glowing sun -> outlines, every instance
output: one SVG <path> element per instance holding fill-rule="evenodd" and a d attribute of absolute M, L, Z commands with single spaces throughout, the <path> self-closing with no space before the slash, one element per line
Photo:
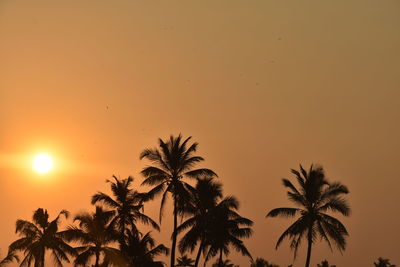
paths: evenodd
<path fill-rule="evenodd" d="M 33 160 L 33 166 L 34 170 L 41 174 L 44 174 L 49 172 L 53 167 L 53 162 L 52 157 L 46 154 L 39 154 L 35 156 Z"/>

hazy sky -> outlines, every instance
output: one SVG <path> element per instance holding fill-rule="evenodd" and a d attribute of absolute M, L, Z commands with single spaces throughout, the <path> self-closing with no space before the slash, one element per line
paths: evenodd
<path fill-rule="evenodd" d="M 400 1 L 350 0 L 318 1 L 232 1 L 77 1 L 22 1 L 0 0 L 0 214 L 0 256 L 4 256 L 10 243 L 18 237 L 14 234 L 16 218 L 31 219 L 32 212 L 39 207 L 47 208 L 52 219 L 63 208 L 75 213 L 83 209 L 91 209 L 90 196 L 99 190 L 109 192 L 105 180 L 115 174 L 122 178 L 133 175 L 138 186 L 143 179 L 139 173 L 146 163 L 139 160 L 139 154 L 144 148 L 157 146 L 157 138 L 182 133 L 200 143 L 198 154 L 207 158 L 203 165 L 216 171 L 224 185 L 224 192 L 238 197 L 241 202 L 240 214 L 254 220 L 254 235 L 246 243 L 254 257 L 261 257 L 285 267 L 292 262 L 292 254 L 286 241 L 277 252 L 274 247 L 278 237 L 292 221 L 285 219 L 265 219 L 266 213 L 273 208 L 290 205 L 281 182 L 282 177 L 290 178 L 290 168 L 317 163 L 322 164 L 331 181 L 340 181 L 348 186 L 351 192 L 348 197 L 354 213 L 348 218 L 339 217 L 350 231 L 347 249 L 342 256 L 338 251 L 331 253 L 326 244 L 319 243 L 314 251 L 312 265 L 326 258 L 338 266 L 372 266 L 372 262 L 380 256 L 390 258 L 392 263 L 400 264 L 399 243 L 400 237 L 399 182 L 400 136 Z M 42 177 L 33 172 L 30 165 L 31 157 L 42 150 L 54 155 L 56 166 L 54 172 Z M 171 220 L 166 216 L 158 240 L 170 247 Z M 232 253 L 229 259 L 243 267 L 248 266 L 248 259 Z M 157 219 L 159 199 L 145 209 L 153 218 Z M 294 266 L 303 266 L 305 251 L 303 247 Z"/>

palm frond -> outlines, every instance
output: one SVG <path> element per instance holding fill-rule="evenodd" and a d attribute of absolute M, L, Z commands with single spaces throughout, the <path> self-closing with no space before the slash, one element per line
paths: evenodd
<path fill-rule="evenodd" d="M 302 211 L 301 209 L 293 208 L 277 208 L 272 210 L 265 216 L 268 217 L 285 217 L 290 218 L 295 216 L 296 215 L 301 213 Z"/>
<path fill-rule="evenodd" d="M 209 169 L 205 168 L 200 168 L 202 169 L 198 169 L 186 172 L 185 173 L 184 175 L 190 178 L 205 177 L 218 177 L 218 175 L 213 171 Z"/>

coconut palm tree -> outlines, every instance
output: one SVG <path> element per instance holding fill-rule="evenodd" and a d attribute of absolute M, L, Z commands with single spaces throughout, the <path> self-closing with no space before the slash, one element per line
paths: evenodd
<path fill-rule="evenodd" d="M 30 266 L 33 261 L 34 267 L 44 267 L 45 261 L 45 254 L 47 250 L 51 251 L 54 261 L 54 266 L 62 266 L 63 261 L 69 263 L 68 256 L 72 256 L 76 255 L 76 251 L 64 241 L 58 230 L 58 227 L 61 215 L 64 215 L 67 219 L 69 212 L 63 209 L 54 220 L 49 222 L 49 216 L 47 210 L 40 208 L 33 213 L 32 222 L 20 219 L 16 221 L 16 232 L 22 237 L 9 245 L 9 250 L 8 255 L 5 260 L 5 263 L 10 261 L 14 258 L 15 260 L 15 253 L 19 251 L 24 251 L 24 257 L 19 266 Z"/>
<path fill-rule="evenodd" d="M 251 255 L 241 239 L 250 237 L 252 233 L 251 227 L 253 223 L 252 221 L 239 215 L 236 211 L 238 211 L 239 203 L 235 197 L 230 196 L 223 199 L 216 207 L 212 209 L 209 219 L 209 225 L 212 227 L 208 227 L 205 240 L 204 249 L 206 255 L 204 265 L 211 258 L 219 254 L 219 263 L 223 265 L 223 255 L 229 255 L 230 249 L 230 245 L 243 255 L 247 256 L 252 259 Z"/>
<path fill-rule="evenodd" d="M 266 217 L 293 217 L 299 214 L 299 217 L 280 237 L 277 242 L 276 249 L 286 237 L 292 241 L 290 246 L 294 251 L 295 258 L 302 239 L 306 239 L 308 244 L 307 255 L 305 266 L 309 267 L 311 255 L 312 246 L 316 241 L 318 237 L 326 241 L 332 250 L 332 244 L 337 247 L 340 252 L 344 251 L 346 244 L 346 237 L 348 233 L 344 225 L 337 219 L 327 214 L 327 211 L 338 212 L 345 216 L 349 216 L 350 212 L 350 208 L 347 202 L 341 196 L 349 192 L 346 186 L 339 183 L 329 183 L 326 178 L 322 167 L 315 167 L 311 166 L 308 172 L 300 165 L 300 172 L 293 169 L 291 171 L 295 176 L 299 185 L 298 189 L 287 179 L 283 179 L 283 184 L 288 190 L 287 194 L 290 201 L 291 201 L 300 208 L 279 208 L 271 210 Z"/>
<path fill-rule="evenodd" d="M 190 267 L 195 266 L 194 263 L 195 261 L 187 256 L 188 255 L 182 255 L 181 257 L 177 258 L 177 262 L 179 262 L 174 266 L 179 267 Z"/>
<path fill-rule="evenodd" d="M 76 266 L 87 266 L 94 256 L 94 267 L 105 266 L 108 264 L 114 264 L 118 266 L 123 266 L 124 262 L 120 251 L 111 245 L 119 240 L 119 235 L 110 223 L 115 215 L 115 211 L 105 210 L 97 205 L 94 213 L 83 212 L 75 216 L 74 221 L 78 221 L 78 226 L 69 225 L 68 229 L 61 233 L 63 237 L 69 241 L 75 241 L 81 243 L 81 246 L 75 248 L 79 253 L 75 259 L 74 264 Z"/>
<path fill-rule="evenodd" d="M 386 259 L 379 257 L 377 262 L 374 262 L 374 266 L 377 267 L 396 267 L 396 265 L 391 264 L 389 259 Z"/>
<path fill-rule="evenodd" d="M 137 267 L 154 267 L 163 266 L 163 263 L 160 261 L 154 261 L 154 258 L 159 255 L 168 255 L 169 251 L 170 250 L 161 244 L 156 246 L 154 240 L 149 232 L 144 235 L 139 234 L 139 235 L 131 230 L 127 230 L 127 238 L 126 251 L 125 255 L 127 260 L 128 266 Z"/>
<path fill-rule="evenodd" d="M 114 176 L 113 175 L 114 181 L 106 180 L 107 182 L 111 184 L 111 189 L 113 197 L 101 192 L 99 192 L 92 196 L 92 204 L 101 203 L 114 210 L 115 214 L 110 223 L 110 225 L 118 231 L 120 235 L 119 242 L 120 248 L 124 253 L 125 247 L 125 235 L 127 230 L 131 230 L 131 233 L 140 234 L 136 226 L 136 222 L 138 221 L 146 225 L 150 225 L 159 231 L 159 225 L 149 217 L 142 213 L 143 207 L 143 194 L 136 191 L 131 188 L 131 184 L 133 183 L 133 177 L 129 177 L 121 180 Z"/>
<path fill-rule="evenodd" d="M 178 234 L 189 228 L 188 232 L 186 232 L 179 243 L 179 248 L 182 253 L 188 251 L 193 252 L 197 244 L 199 244 L 194 266 L 197 267 L 200 259 L 201 253 L 204 249 L 208 228 L 213 227 L 209 222 L 209 218 L 212 213 L 212 209 L 218 206 L 218 202 L 222 197 L 222 185 L 216 182 L 211 178 L 198 179 L 195 188 L 193 196 L 186 206 L 186 213 L 191 216 L 183 222 L 177 229 Z"/>
<path fill-rule="evenodd" d="M 169 193 L 173 196 L 173 227 L 171 253 L 171 261 L 170 266 L 174 267 L 175 259 L 175 252 L 177 240 L 177 220 L 179 211 L 190 197 L 190 190 L 191 186 L 184 181 L 185 178 L 194 178 L 206 175 L 212 177 L 217 176 L 213 171 L 205 168 L 193 169 L 196 164 L 204 160 L 202 157 L 193 155 L 197 149 L 198 143 L 194 143 L 188 146 L 191 137 L 187 138 L 183 141 L 181 135 L 175 137 L 171 135 L 168 141 L 159 140 L 159 148 L 149 149 L 145 149 L 140 155 L 140 159 L 146 159 L 150 161 L 152 165 L 144 168 L 140 173 L 146 178 L 141 185 L 154 186 L 148 193 L 148 199 L 150 200 L 161 193 L 162 195 L 160 210 L 160 223 L 162 216 L 165 202 Z"/>
<path fill-rule="evenodd" d="M 254 262 L 252 259 L 250 267 L 278 267 L 280 266 L 270 263 L 264 259 L 262 258 L 256 258 L 256 259 Z"/>

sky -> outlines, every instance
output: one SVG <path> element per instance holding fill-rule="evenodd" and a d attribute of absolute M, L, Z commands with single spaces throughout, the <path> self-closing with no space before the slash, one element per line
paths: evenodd
<path fill-rule="evenodd" d="M 40 207 L 46 208 L 53 219 L 62 208 L 74 214 L 83 210 L 92 210 L 89 197 L 98 191 L 109 192 L 106 180 L 114 174 L 121 178 L 135 176 L 135 186 L 142 191 L 140 171 L 147 163 L 138 159 L 142 149 L 157 146 L 157 139 L 180 134 L 199 143 L 198 154 L 207 160 L 200 166 L 214 169 L 223 185 L 225 195 L 234 195 L 241 201 L 240 214 L 254 221 L 254 235 L 245 242 L 254 257 L 261 257 L 286 267 L 294 261 L 287 241 L 275 250 L 276 240 L 292 221 L 287 219 L 264 218 L 268 211 L 277 207 L 290 206 L 280 178 L 291 178 L 290 169 L 317 163 L 323 166 L 330 181 L 339 181 L 350 188 L 348 198 L 353 212 L 349 218 L 338 217 L 346 226 L 350 234 L 346 252 L 330 251 L 325 243 L 316 244 L 311 263 L 312 267 L 324 259 L 338 266 L 371 266 L 378 257 L 390 258 L 393 264 L 400 264 L 398 249 L 400 217 L 399 207 L 400 109 L 400 0 L 276 1 L 268 0 L 240 1 L 235 0 L 207 1 L 105 1 L 0 0 L 0 200 L 0 256 L 4 256 L 10 243 L 18 237 L 14 234 L 16 219 L 31 219 L 34 210 Z M 44 151 L 54 157 L 54 170 L 46 175 L 38 175 L 31 168 L 32 156 Z M 167 214 L 160 233 L 154 233 L 158 241 L 169 246 L 172 220 Z M 157 220 L 159 204 L 159 199 L 146 206 L 146 213 Z M 249 266 L 248 259 L 233 252 L 228 259 L 241 266 Z M 293 266 L 303 266 L 306 252 L 303 246 Z"/>

